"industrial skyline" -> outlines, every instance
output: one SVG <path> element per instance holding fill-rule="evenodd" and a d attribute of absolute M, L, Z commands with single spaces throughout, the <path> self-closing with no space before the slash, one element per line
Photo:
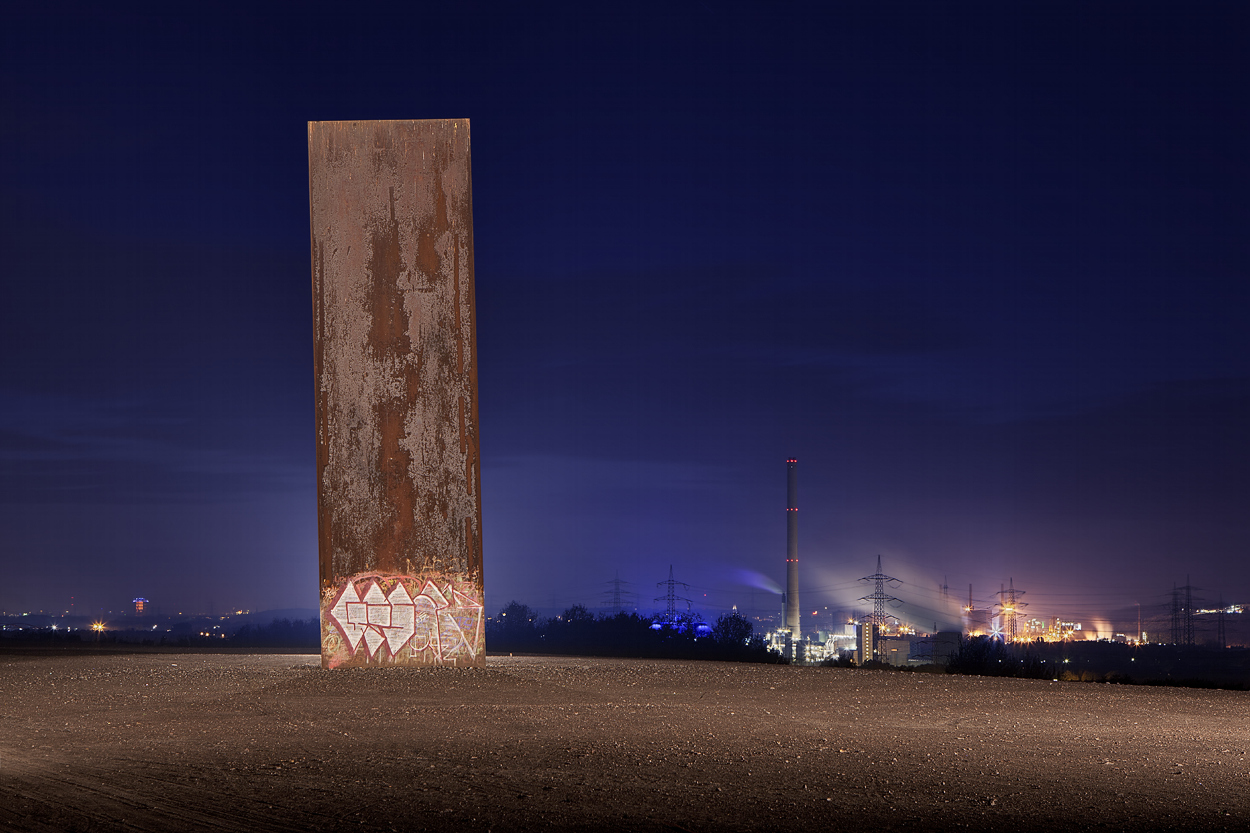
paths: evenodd
<path fill-rule="evenodd" d="M 710 622 L 719 614 L 732 612 L 747 618 L 776 649 L 794 659 L 793 645 L 808 644 L 808 658 L 832 656 L 849 645 L 856 626 L 869 625 L 882 639 L 956 632 L 968 636 L 988 636 L 1007 642 L 1091 640 L 1187 645 L 1243 645 L 1250 637 L 1243 620 L 1247 605 L 1236 601 L 1226 603 L 1221 590 L 1215 603 L 1189 581 L 1155 596 L 1144 607 L 1137 602 L 1132 609 L 1116 609 L 1103 603 L 1047 602 L 1045 607 L 1026 613 L 1025 590 L 1016 587 L 1013 577 L 989 595 L 976 596 L 970 583 L 966 603 L 954 599 L 945 578 L 935 587 L 915 586 L 884 572 L 882 556 L 877 555 L 875 572 L 841 588 L 822 588 L 824 602 L 808 614 L 806 632 L 802 611 L 792 611 L 790 591 L 780 591 L 779 616 L 768 603 L 761 607 L 753 590 L 748 603 L 741 589 L 696 587 L 677 579 L 670 564 L 667 579 L 655 583 L 663 592 L 648 605 L 625 588 L 633 583 L 621 579 L 619 571 L 606 583 L 614 588 L 593 597 L 577 595 L 539 600 L 508 600 L 536 607 L 540 615 L 557 619 L 570 608 L 583 608 L 603 616 L 634 612 L 661 623 Z M 104 629 L 106 618 L 124 624 L 154 619 L 181 619 L 158 606 L 145 613 L 148 599 L 137 597 L 132 610 L 73 609 L 38 611 L 34 619 L 25 620 L 32 612 L 0 611 L 0 616 L 27 627 L 46 627 L 51 623 L 95 619 L 94 628 Z M 788 587 L 796 576 L 796 531 L 792 510 L 797 508 L 796 459 L 787 461 L 787 542 L 784 574 Z M 874 591 L 848 603 L 847 588 L 871 586 Z M 285 618 L 315 615 L 315 609 L 274 611 Z M 219 615 L 211 610 L 185 612 L 191 618 Z M 250 615 L 251 611 L 237 610 L 222 617 Z M 778 598 L 773 591 L 760 591 L 765 598 Z M 699 602 L 678 592 L 701 596 Z M 887 589 L 897 589 L 903 597 L 893 596 Z"/>
<path fill-rule="evenodd" d="M 1011 582 L 985 598 L 969 598 L 956 614 L 951 612 L 948 592 L 898 583 L 893 585 L 902 597 L 871 594 L 848 606 L 826 605 L 806 613 L 802 642 L 809 645 L 808 658 L 827 641 L 830 649 L 816 653 L 819 658 L 847 650 L 857 626 L 872 625 L 883 638 L 906 639 L 953 633 L 1022 642 L 1094 641 L 1192 646 L 1250 645 L 1250 606 L 1188 584 L 1160 592 L 1147 604 L 1118 609 L 1091 603 L 1074 612 L 1060 613 L 1054 608 L 1039 608 L 1026 613 L 1020 599 L 1026 593 Z M 658 622 L 713 622 L 726 612 L 741 615 L 783 652 L 784 636 L 792 635 L 783 624 L 785 616 L 772 607 L 752 608 L 749 602 L 721 607 L 706 601 L 712 595 L 675 578 L 681 574 L 670 571 L 669 579 L 655 584 L 668 592 L 654 599 L 661 604 L 635 604 L 610 591 L 606 603 L 576 596 L 550 600 L 511 600 L 529 606 L 541 618 L 560 618 L 569 608 L 580 607 L 599 617 L 633 612 Z M 310 608 L 274 610 L 177 610 L 136 598 L 132 604 L 94 611 L 74 606 L 61 610 L 25 611 L 0 609 L 0 623 L 9 629 L 118 631 L 156 627 L 163 632 L 170 624 L 206 620 L 268 622 L 275 620 L 316 620 L 317 610 Z M 677 588 L 705 598 L 703 604 L 677 594 Z M 878 573 L 864 578 L 888 580 L 878 563 Z M 619 587 L 628 583 L 618 578 L 606 583 Z M 942 599 L 937 610 L 931 599 Z M 498 617 L 499 609 L 486 614 Z"/>

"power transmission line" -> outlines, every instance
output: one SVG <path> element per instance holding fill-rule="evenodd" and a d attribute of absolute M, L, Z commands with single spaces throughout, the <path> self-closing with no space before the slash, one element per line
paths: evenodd
<path fill-rule="evenodd" d="M 1173 644 L 1191 646 L 1195 645 L 1194 631 L 1192 587 L 1189 583 L 1189 578 L 1187 574 L 1187 584 L 1183 587 L 1179 588 L 1174 584 L 1171 603 L 1171 635 Z"/>
<path fill-rule="evenodd" d="M 619 579 L 619 569 L 615 575 L 614 579 L 606 583 L 613 586 L 611 591 L 604 591 L 608 599 L 608 605 L 615 615 L 624 612 L 624 605 L 627 604 L 628 598 L 632 593 L 627 590 L 622 591 L 622 587 L 628 586 L 630 582 Z"/>
<path fill-rule="evenodd" d="M 1019 591 L 1015 589 L 1013 579 L 1009 579 L 1009 589 L 1005 590 L 1000 589 L 998 606 L 999 610 L 1000 621 L 1005 620 L 1006 625 L 1004 633 L 1008 641 L 1015 641 L 1017 634 L 1017 618 L 1019 609 L 1027 606 L 1027 604 L 1019 602 L 1018 598 L 1024 595 L 1026 591 Z"/>
<path fill-rule="evenodd" d="M 894 577 L 883 574 L 880 554 L 878 555 L 876 574 L 859 579 L 862 582 L 875 581 L 875 592 L 859 599 L 862 602 L 873 601 L 874 607 L 870 622 L 879 627 L 884 626 L 886 619 L 885 607 L 887 603 L 896 608 L 902 605 L 902 600 L 885 593 L 886 584 L 899 585 L 902 581 Z"/>
<path fill-rule="evenodd" d="M 673 576 L 673 569 L 671 565 L 668 581 L 657 582 L 657 587 L 668 587 L 665 596 L 656 597 L 654 601 L 666 601 L 666 620 L 673 623 L 676 619 L 676 601 L 687 601 L 688 612 L 693 602 L 690 599 L 676 595 L 675 586 L 680 585 L 688 592 L 689 585 L 683 582 L 676 582 Z"/>

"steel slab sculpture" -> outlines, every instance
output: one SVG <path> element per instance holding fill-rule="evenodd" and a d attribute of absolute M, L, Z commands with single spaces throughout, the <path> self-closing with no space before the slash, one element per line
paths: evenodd
<path fill-rule="evenodd" d="M 484 665 L 484 627 L 469 120 L 310 122 L 308 126 L 310 216 L 314 329 L 321 633 L 323 666 L 390 665 Z"/>

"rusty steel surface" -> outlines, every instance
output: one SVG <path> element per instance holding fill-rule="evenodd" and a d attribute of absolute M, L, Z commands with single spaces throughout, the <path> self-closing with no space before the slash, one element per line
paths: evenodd
<path fill-rule="evenodd" d="M 482 665 L 484 661 L 482 556 L 469 120 L 398 121 L 312 122 L 308 123 L 310 220 L 314 322 L 319 549 L 323 665 L 404 664 Z"/>

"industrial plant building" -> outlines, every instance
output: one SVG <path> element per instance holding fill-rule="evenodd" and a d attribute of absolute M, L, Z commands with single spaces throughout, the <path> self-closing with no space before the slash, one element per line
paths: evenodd
<path fill-rule="evenodd" d="M 1011 582 L 997 593 L 998 601 L 987 606 L 976 606 L 970 585 L 968 603 L 962 609 L 962 630 L 941 630 L 936 621 L 931 632 L 922 632 L 885 613 L 888 607 L 899 607 L 903 601 L 889 594 L 890 588 L 903 586 L 901 580 L 883 573 L 880 555 L 875 573 L 860 580 L 874 584 L 874 591 L 858 600 L 874 605 L 869 615 L 838 617 L 834 612 L 818 620 L 810 619 L 806 634 L 802 626 L 799 584 L 797 473 L 797 458 L 787 458 L 785 582 L 778 626 L 765 630 L 764 639 L 770 647 L 796 663 L 811 664 L 848 657 L 858 665 L 878 663 L 899 667 L 933 664 L 946 665 L 957 652 L 964 636 L 993 636 L 1008 641 L 1066 641 L 1089 638 L 1081 623 L 1054 617 L 1046 619 L 1025 616 L 1024 590 L 1017 590 Z M 1116 634 L 1123 641 L 1137 643 L 1146 641 L 1144 632 L 1131 637 Z M 1192 605 L 1174 601 L 1173 608 L 1188 612 Z M 1181 630 L 1176 620 L 1184 618 L 1173 611 L 1173 631 Z M 944 599 L 948 599 L 945 582 L 940 589 Z M 1217 611 L 1203 611 L 1223 615 L 1224 608 Z M 1184 641 L 1174 636 L 1173 642 Z"/>

